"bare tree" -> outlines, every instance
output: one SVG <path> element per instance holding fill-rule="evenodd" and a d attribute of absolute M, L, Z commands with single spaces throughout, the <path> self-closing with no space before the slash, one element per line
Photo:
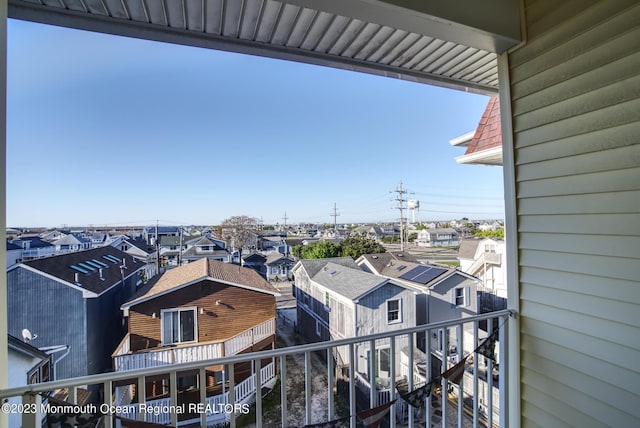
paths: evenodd
<path fill-rule="evenodd" d="M 255 235 L 259 229 L 260 221 L 256 218 L 245 215 L 241 215 L 239 216 L 232 216 L 222 221 L 221 225 L 223 238 L 229 242 L 234 249 L 238 250 L 239 254 L 239 261 L 241 265 L 241 260 L 243 249 L 249 249 L 254 241 Z"/>

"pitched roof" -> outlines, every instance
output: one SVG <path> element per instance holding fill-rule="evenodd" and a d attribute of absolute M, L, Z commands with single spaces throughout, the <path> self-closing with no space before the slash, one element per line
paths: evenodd
<path fill-rule="evenodd" d="M 298 265 L 301 265 L 305 270 L 310 278 L 314 276 L 318 272 L 329 262 L 339 265 L 359 270 L 361 270 L 351 257 L 337 257 L 335 258 L 313 259 L 306 259 L 298 261 Z"/>
<path fill-rule="evenodd" d="M 29 247 L 32 248 L 38 248 L 51 247 L 54 245 L 50 243 L 46 241 L 45 241 L 38 237 L 22 237 L 18 239 L 21 242 L 25 241 L 29 241 L 30 242 Z"/>
<path fill-rule="evenodd" d="M 463 239 L 461 242 L 458 253 L 458 258 L 469 259 L 474 259 L 478 246 L 483 239 L 477 238 L 471 238 L 467 239 Z"/>
<path fill-rule="evenodd" d="M 373 268 L 377 273 L 382 272 L 385 266 L 389 265 L 395 262 L 405 262 L 416 263 L 419 261 L 412 255 L 407 253 L 401 252 L 384 252 L 386 253 L 368 254 L 362 255 L 358 260 L 366 260 Z"/>
<path fill-rule="evenodd" d="M 250 253 L 252 254 L 244 255 L 242 257 L 243 261 L 247 262 L 248 263 L 263 263 L 265 262 L 267 258 L 263 255 L 258 253 Z"/>
<path fill-rule="evenodd" d="M 388 281 L 386 278 L 371 274 L 363 271 L 357 267 L 353 268 L 331 262 L 325 262 L 324 266 L 313 275 L 312 280 L 318 284 L 326 288 L 351 300 L 355 300 L 375 288 Z"/>
<path fill-rule="evenodd" d="M 455 159 L 459 163 L 466 163 L 496 165 L 502 165 L 502 146 L 499 98 L 493 96 L 489 101 L 472 139 L 468 146 L 464 155 Z"/>
<path fill-rule="evenodd" d="M 139 262 L 133 257 L 111 246 L 106 246 L 88 250 L 69 253 L 28 261 L 15 265 L 11 269 L 23 267 L 54 277 L 68 285 L 86 290 L 99 295 L 121 281 L 122 275 L 120 268 L 124 259 L 126 267 L 124 271 L 125 279 L 144 267 L 143 263 Z M 102 270 L 102 280 L 98 268 L 94 266 L 99 266 Z M 70 267 L 75 265 L 79 270 Z M 75 282 L 77 273 L 78 284 Z"/>
<path fill-rule="evenodd" d="M 8 241 L 6 243 L 6 249 L 7 251 L 14 250 L 21 250 L 22 248 L 22 247 L 16 244 L 15 244 Z"/>
<path fill-rule="evenodd" d="M 270 265 L 276 263 L 293 263 L 293 259 L 290 258 L 280 253 L 272 253 L 268 254 L 266 259 L 265 264 Z"/>
<path fill-rule="evenodd" d="M 222 282 L 232 286 L 237 286 L 273 295 L 279 296 L 279 291 L 261 276 L 255 270 L 206 258 L 202 258 L 191 263 L 169 270 L 145 286 L 128 302 L 121 306 L 123 310 L 138 304 L 204 280 Z"/>

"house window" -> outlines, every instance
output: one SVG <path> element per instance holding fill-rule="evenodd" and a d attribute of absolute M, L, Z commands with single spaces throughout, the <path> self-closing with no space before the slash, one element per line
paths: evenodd
<path fill-rule="evenodd" d="M 189 342 L 196 342 L 196 336 L 197 326 L 196 307 L 185 308 L 162 310 L 161 314 L 162 328 L 162 343 L 166 345 Z"/>
<path fill-rule="evenodd" d="M 455 288 L 454 291 L 454 302 L 455 306 L 465 306 L 467 305 L 465 288 Z"/>
<path fill-rule="evenodd" d="M 397 323 L 402 322 L 401 311 L 401 300 L 399 299 L 387 300 L 387 320 L 388 324 Z"/>

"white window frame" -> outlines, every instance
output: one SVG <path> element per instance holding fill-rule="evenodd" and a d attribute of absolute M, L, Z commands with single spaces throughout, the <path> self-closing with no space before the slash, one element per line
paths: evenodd
<path fill-rule="evenodd" d="M 198 312 L 196 306 L 192 306 L 190 307 L 182 307 L 166 309 L 161 309 L 161 342 L 163 346 L 190 343 L 198 343 Z M 175 312 L 184 312 L 192 310 L 194 314 L 194 340 L 190 341 L 184 341 L 172 342 L 168 341 L 165 337 L 165 330 L 164 326 L 165 318 L 165 314 L 169 314 Z"/>
<path fill-rule="evenodd" d="M 402 299 L 388 299 L 385 304 L 386 304 L 386 310 L 387 324 L 391 324 L 402 323 Z M 392 320 L 388 319 L 390 318 L 390 310 L 389 306 L 390 302 L 398 302 L 398 309 L 393 311 L 397 311 L 398 315 L 398 319 Z"/>
<path fill-rule="evenodd" d="M 458 307 L 469 306 L 469 291 L 468 287 L 459 287 L 453 289 L 452 298 L 452 302 L 454 306 Z M 458 298 L 457 294 L 458 290 L 462 290 L 462 300 L 463 300 L 461 304 L 458 304 Z"/>

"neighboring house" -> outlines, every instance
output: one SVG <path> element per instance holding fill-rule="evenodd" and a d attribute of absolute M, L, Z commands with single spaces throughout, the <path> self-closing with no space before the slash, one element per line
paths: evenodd
<path fill-rule="evenodd" d="M 399 259 L 388 253 L 363 255 L 355 261 L 362 269 L 392 280 L 398 283 L 411 288 L 417 292 L 416 301 L 416 325 L 430 324 L 442 321 L 465 318 L 479 313 L 477 290 L 478 279 L 453 267 L 417 263 Z M 442 349 L 443 338 L 440 334 L 432 340 L 431 349 Z M 424 335 L 419 334 L 417 344 L 418 348 L 425 352 L 427 348 Z M 463 337 L 466 342 L 470 347 L 474 336 L 472 331 L 465 331 Z M 449 343 L 455 343 L 456 334 L 449 336 Z M 441 353 L 436 353 L 437 358 L 441 358 Z"/>
<path fill-rule="evenodd" d="M 20 245 L 7 241 L 6 244 L 6 263 L 7 269 L 22 260 L 22 253 L 23 249 Z"/>
<path fill-rule="evenodd" d="M 279 252 L 286 255 L 287 251 L 286 250 L 287 246 L 286 242 L 287 234 L 285 233 L 269 232 L 271 233 L 263 233 L 257 236 L 256 243 L 257 241 L 257 250 L 265 253 L 272 252 Z"/>
<path fill-rule="evenodd" d="M 22 251 L 21 260 L 27 260 L 50 256 L 56 254 L 56 247 L 50 243 L 45 241 L 38 237 L 20 237 L 22 238 L 11 240 L 12 243 L 21 247 Z"/>
<path fill-rule="evenodd" d="M 86 237 L 91 240 L 91 248 L 95 248 L 107 245 L 110 243 L 111 238 L 110 238 L 109 234 L 105 233 L 96 232 Z"/>
<path fill-rule="evenodd" d="M 295 276 L 295 293 L 298 310 L 298 327 L 302 335 L 310 342 L 314 342 L 361 336 L 416 326 L 416 294 L 413 289 L 395 281 L 362 271 L 351 258 L 329 258 L 331 259 L 300 260 L 293 269 Z M 376 389 L 388 391 L 390 384 L 390 343 L 387 339 L 376 342 L 373 354 L 368 343 L 356 345 L 355 353 L 358 357 L 356 371 L 356 386 L 367 395 L 372 381 L 375 380 Z M 334 353 L 338 373 L 350 363 L 347 347 L 338 347 Z M 395 372 L 399 378 L 401 374 L 402 349 L 406 344 L 406 338 L 400 338 L 396 341 Z M 371 358 L 375 358 L 375 374 L 370 372 Z"/>
<path fill-rule="evenodd" d="M 174 267 L 179 265 L 179 257 L 187 247 L 187 241 L 199 238 L 189 235 L 179 235 L 160 236 L 159 241 L 160 241 L 159 248 L 159 254 L 166 262 L 169 267 Z"/>
<path fill-rule="evenodd" d="M 507 298 L 506 269 L 506 250 L 504 240 L 488 238 L 472 238 L 462 240 L 459 251 L 460 270 L 476 277 L 480 279 L 482 284 L 482 291 L 492 293 L 504 298 Z"/>
<path fill-rule="evenodd" d="M 18 387 L 53 380 L 51 375 L 52 371 L 51 356 L 43 351 L 22 340 L 9 334 L 8 337 L 8 371 L 7 388 Z M 9 427 L 20 427 L 22 423 L 20 412 L 10 412 L 9 417 Z M 22 403 L 21 397 L 8 398 L 9 403 L 17 405 Z"/>
<path fill-rule="evenodd" d="M 351 234 L 359 235 L 363 235 L 378 241 L 385 236 L 384 231 L 379 225 L 368 225 L 364 226 L 360 226 L 354 229 Z"/>
<path fill-rule="evenodd" d="M 135 238 L 131 238 L 126 235 L 119 235 L 112 238 L 109 245 L 137 259 L 146 264 L 145 271 L 145 278 L 153 278 L 157 273 L 157 263 L 155 250 L 146 243 L 141 237 Z"/>
<path fill-rule="evenodd" d="M 108 371 L 111 366 L 110 354 L 124 333 L 123 322 L 120 306 L 132 296 L 140 280 L 140 272 L 146 266 L 134 258 L 110 246 L 76 252 L 23 262 L 15 265 L 7 270 L 7 303 L 8 333 L 18 337 L 25 328 L 38 335 L 37 343 L 40 348 L 47 346 L 69 346 L 69 354 L 57 364 L 56 379 L 83 376 Z"/>
<path fill-rule="evenodd" d="M 242 255 L 242 266 L 255 270 L 259 273 L 264 277 L 266 277 L 266 268 L 265 264 L 267 257 L 262 254 L 258 253 L 250 253 L 252 254 Z"/>
<path fill-rule="evenodd" d="M 291 269 L 292 269 L 296 262 L 291 258 L 279 253 L 269 253 L 266 258 L 265 264 L 266 268 L 266 279 L 270 281 L 287 280 L 290 278 Z"/>
<path fill-rule="evenodd" d="M 118 371 L 176 363 L 198 361 L 248 352 L 275 349 L 276 297 L 279 291 L 253 270 L 210 259 L 203 258 L 191 263 L 169 270 L 145 286 L 130 300 L 121 306 L 128 321 L 128 332 L 113 354 L 114 369 Z M 220 366 L 208 367 L 205 373 L 206 379 L 198 379 L 199 374 L 181 373 L 178 379 L 178 402 L 199 401 L 199 392 L 189 390 L 202 382 L 206 383 L 208 396 L 221 395 L 228 386 L 224 369 Z M 149 405 L 155 400 L 163 398 L 168 392 L 167 384 L 147 377 L 146 400 Z M 238 364 L 234 369 L 236 385 L 240 385 L 254 373 L 251 364 Z M 271 358 L 263 362 L 263 384 L 275 382 L 275 365 Z M 117 399 L 129 397 L 134 402 L 138 401 L 137 393 L 126 386 L 117 390 Z"/>
<path fill-rule="evenodd" d="M 48 242 L 52 242 L 61 238 L 67 235 L 67 234 L 57 230 L 53 230 L 51 231 L 44 232 L 39 235 L 39 237 L 43 240 Z"/>
<path fill-rule="evenodd" d="M 456 246 L 460 244 L 460 239 L 456 230 L 452 228 L 439 228 L 435 229 L 424 229 L 417 232 L 416 244 L 419 246 L 431 247 L 452 246 Z"/>
<path fill-rule="evenodd" d="M 223 241 L 212 237 L 202 236 L 197 238 L 187 241 L 186 248 L 182 253 L 180 258 L 182 264 L 190 263 L 203 258 L 207 258 L 224 262 L 230 262 L 231 256 L 229 252 L 226 248 L 226 243 Z"/>
<path fill-rule="evenodd" d="M 460 164 L 473 164 L 497 166 L 502 166 L 503 162 L 502 149 L 502 140 L 499 99 L 493 96 L 489 100 L 486 108 L 476 130 L 462 136 L 450 140 L 451 146 L 466 147 L 466 153 L 462 156 L 456 157 L 456 162 Z"/>
<path fill-rule="evenodd" d="M 56 252 L 61 252 L 78 251 L 90 249 L 92 246 L 92 241 L 78 234 L 69 234 L 52 242 L 56 249 Z"/>
<path fill-rule="evenodd" d="M 148 245 L 155 246 L 157 241 L 160 241 L 162 237 L 167 236 L 178 236 L 182 228 L 174 226 L 152 226 L 150 227 L 145 227 L 143 230 L 143 236 Z"/>

